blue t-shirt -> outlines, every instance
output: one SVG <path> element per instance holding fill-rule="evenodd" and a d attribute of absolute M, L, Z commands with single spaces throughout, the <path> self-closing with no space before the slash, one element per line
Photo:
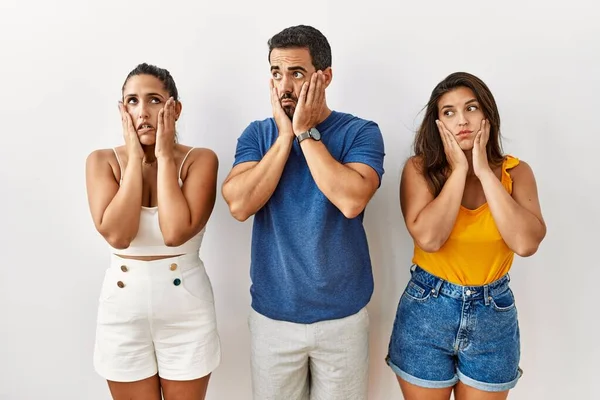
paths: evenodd
<path fill-rule="evenodd" d="M 342 318 L 356 313 L 369 302 L 373 291 L 373 277 L 367 240 L 363 225 L 364 212 L 355 218 L 349 220 L 324 195 L 316 185 L 300 146 L 294 141 L 280 180 L 271 198 L 255 215 L 252 236 L 250 277 L 252 281 L 251 292 L 253 310 L 272 319 L 305 324 L 325 320 Z M 333 111 L 327 119 L 317 126 L 322 135 L 322 141 L 332 156 L 340 163 L 363 163 L 373 168 L 379 176 L 380 182 L 383 175 L 384 145 L 382 135 L 376 123 L 347 114 Z M 252 161 L 260 161 L 279 136 L 274 118 L 251 122 L 238 140 L 234 164 Z"/>

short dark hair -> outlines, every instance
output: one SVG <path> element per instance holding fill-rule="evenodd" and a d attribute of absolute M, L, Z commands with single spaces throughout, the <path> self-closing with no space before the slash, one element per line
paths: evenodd
<path fill-rule="evenodd" d="M 273 36 L 268 42 L 269 50 L 269 61 L 272 50 L 278 48 L 308 48 L 312 61 L 312 63 L 316 70 L 324 70 L 332 65 L 331 49 L 327 39 L 320 31 L 313 27 L 304 25 L 299 25 L 287 28 Z"/>
<path fill-rule="evenodd" d="M 178 101 L 178 91 L 174 80 L 169 71 L 165 69 L 152 65 L 146 63 L 142 63 L 137 66 L 129 73 L 123 85 L 122 90 L 123 91 L 129 79 L 134 76 L 139 75 L 150 75 L 155 77 L 160 80 L 164 84 L 164 88 L 175 101 Z"/>

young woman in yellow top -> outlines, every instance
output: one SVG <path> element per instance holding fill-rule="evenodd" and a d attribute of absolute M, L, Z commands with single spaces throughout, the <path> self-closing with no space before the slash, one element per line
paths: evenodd
<path fill-rule="evenodd" d="M 424 119 L 415 139 L 415 155 L 405 165 L 400 186 L 400 202 L 406 225 L 415 243 L 412 276 L 400 300 L 389 347 L 387 363 L 397 375 L 404 398 L 408 400 L 448 400 L 453 392 L 456 400 L 487 400 L 506 399 L 509 390 L 515 386 L 523 371 L 519 368 L 520 348 L 517 313 L 508 275 L 515 253 L 524 257 L 535 254 L 547 230 L 541 212 L 534 175 L 528 164 L 502 152 L 500 142 L 500 120 L 494 97 L 484 82 L 470 73 L 452 73 L 436 86 L 431 95 Z"/>

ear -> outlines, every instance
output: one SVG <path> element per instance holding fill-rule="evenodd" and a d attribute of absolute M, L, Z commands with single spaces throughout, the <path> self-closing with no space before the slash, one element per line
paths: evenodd
<path fill-rule="evenodd" d="M 175 105 L 175 120 L 179 119 L 182 109 L 182 103 L 178 101 L 177 101 Z"/>
<path fill-rule="evenodd" d="M 332 80 L 333 76 L 332 69 L 333 68 L 329 67 L 322 71 L 322 72 L 325 78 L 325 88 L 327 88 L 330 84 Z"/>

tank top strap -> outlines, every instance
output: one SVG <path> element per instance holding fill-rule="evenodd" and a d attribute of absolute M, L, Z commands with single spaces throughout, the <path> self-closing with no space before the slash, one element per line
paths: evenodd
<path fill-rule="evenodd" d="M 509 194 L 512 194 L 512 187 L 513 181 L 511 176 L 509 170 L 519 165 L 519 159 L 510 155 L 506 155 L 504 160 L 502 164 L 502 170 L 501 174 L 502 178 L 501 181 L 503 185 Z"/>
<path fill-rule="evenodd" d="M 117 151 L 116 148 L 113 148 L 113 151 L 115 155 L 117 162 L 119 166 L 120 172 L 120 179 L 119 184 L 121 184 L 123 179 L 123 171 L 122 164 L 121 162 Z"/>
<path fill-rule="evenodd" d="M 196 148 L 192 147 L 186 154 L 183 159 L 180 166 L 178 174 L 178 181 L 180 182 L 180 186 L 182 184 L 181 173 L 186 160 L 191 152 Z"/>

